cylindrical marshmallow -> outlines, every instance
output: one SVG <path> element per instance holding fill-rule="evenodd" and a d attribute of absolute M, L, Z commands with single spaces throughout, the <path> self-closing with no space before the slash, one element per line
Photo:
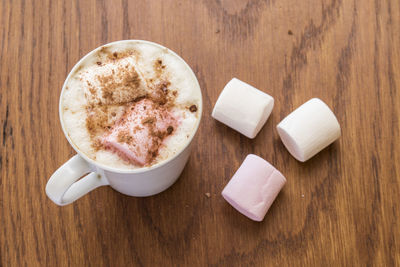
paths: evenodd
<path fill-rule="evenodd" d="M 312 157 L 340 137 L 341 131 L 339 123 L 333 112 L 331 110 L 323 101 L 317 98 L 313 98 L 302 105 L 290 114 L 277 125 L 278 132 L 283 143 L 291 154 L 298 160 L 302 162 L 306 161 Z"/>
<path fill-rule="evenodd" d="M 222 195 L 226 201 L 232 205 L 238 211 L 249 218 L 256 221 L 262 221 L 271 205 L 286 182 L 285 177 L 273 166 L 265 160 L 253 154 L 249 154 L 226 186 L 222 191 Z"/>
<path fill-rule="evenodd" d="M 240 80 L 234 78 L 226 84 L 217 101 L 212 112 L 212 117 L 239 132 L 249 138 L 254 138 L 263 126 L 271 113 L 274 105 L 274 99 L 269 95 Z"/>

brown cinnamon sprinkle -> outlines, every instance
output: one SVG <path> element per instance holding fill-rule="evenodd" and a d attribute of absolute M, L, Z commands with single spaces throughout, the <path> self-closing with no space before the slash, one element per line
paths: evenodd
<path fill-rule="evenodd" d="M 164 105 L 170 100 L 168 97 L 168 91 L 169 93 L 168 87 L 170 86 L 170 82 L 168 81 L 161 81 L 161 82 L 157 84 L 153 87 L 153 91 L 150 96 L 151 99 L 156 103 L 160 105 Z"/>
<path fill-rule="evenodd" d="M 153 67 L 153 68 L 158 78 L 163 74 L 163 70 L 165 69 L 165 65 L 163 65 L 163 63 L 161 59 L 158 59 L 154 62 Z"/>
<path fill-rule="evenodd" d="M 102 143 L 101 143 L 99 139 L 95 139 L 92 144 L 92 148 L 93 147 L 95 151 L 97 151 L 101 149 L 104 149 L 104 147 Z"/>
<path fill-rule="evenodd" d="M 108 115 L 110 107 L 108 106 L 99 106 L 89 105 L 86 109 L 88 116 L 87 114 L 86 123 L 86 127 L 89 133 L 92 138 L 97 136 L 103 132 L 109 129 L 111 129 L 111 127 L 114 123 L 114 121 L 110 121 Z"/>
<path fill-rule="evenodd" d="M 142 82 L 137 72 L 134 67 L 132 67 L 127 69 L 123 68 L 119 69 L 117 74 L 106 75 L 102 76 L 98 75 L 97 78 L 100 84 L 100 88 L 102 93 L 102 97 L 101 102 L 106 102 L 103 104 L 122 104 L 134 101 L 136 99 L 145 95 L 146 93 L 144 88 L 141 88 L 141 84 Z"/>
<path fill-rule="evenodd" d="M 197 110 L 197 106 L 195 105 L 191 105 L 189 108 L 190 111 L 192 112 L 196 112 Z"/>
<path fill-rule="evenodd" d="M 142 124 L 150 124 L 154 123 L 155 119 L 155 117 L 149 117 L 145 118 L 143 121 L 142 119 Z"/>
<path fill-rule="evenodd" d="M 93 96 L 95 97 L 97 94 L 96 90 L 92 87 L 89 87 L 89 91 L 92 95 Z M 91 86 L 90 84 L 89 86 Z"/>
<path fill-rule="evenodd" d="M 122 52 L 121 51 L 117 52 L 116 51 L 112 52 L 109 46 L 103 46 L 97 53 L 97 57 L 100 58 L 104 57 L 104 56 L 110 60 L 116 60 L 124 58 L 128 56 L 135 56 L 136 58 L 140 56 L 141 55 L 140 52 L 134 49 L 130 49 Z"/>
<path fill-rule="evenodd" d="M 158 150 L 161 144 L 161 142 L 163 141 L 156 137 L 153 137 L 151 146 L 149 147 L 148 148 L 147 157 L 146 161 L 150 163 L 151 164 L 158 155 Z"/>
<path fill-rule="evenodd" d="M 119 133 L 117 137 L 118 142 L 123 143 L 127 143 L 125 144 L 131 145 L 133 140 L 133 138 L 128 131 L 123 131 L 119 132 Z"/>

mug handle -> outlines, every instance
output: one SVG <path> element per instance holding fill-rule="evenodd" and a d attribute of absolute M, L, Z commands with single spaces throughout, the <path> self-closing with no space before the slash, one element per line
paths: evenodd
<path fill-rule="evenodd" d="M 93 169 L 87 161 L 77 154 L 74 156 L 55 171 L 48 181 L 46 187 L 46 194 L 54 203 L 60 206 L 63 206 L 71 203 L 98 187 L 110 184 L 104 176 L 93 171 Z M 87 176 L 81 177 L 86 174 Z"/>

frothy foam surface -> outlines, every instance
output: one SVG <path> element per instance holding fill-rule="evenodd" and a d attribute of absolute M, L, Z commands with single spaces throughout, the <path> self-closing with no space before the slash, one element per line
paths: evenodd
<path fill-rule="evenodd" d="M 121 169 L 134 169 L 152 165 L 170 158 L 183 149 L 189 139 L 193 134 L 200 116 L 201 94 L 197 81 L 188 67 L 184 62 L 169 50 L 150 43 L 138 41 L 126 41 L 104 46 L 85 59 L 74 71 L 68 80 L 61 96 L 61 116 L 64 123 L 64 129 L 76 147 L 90 158 L 102 164 Z"/>

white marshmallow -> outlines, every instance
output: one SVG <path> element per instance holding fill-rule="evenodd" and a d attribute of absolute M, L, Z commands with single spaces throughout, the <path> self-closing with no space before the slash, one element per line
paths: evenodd
<path fill-rule="evenodd" d="M 302 162 L 306 161 L 312 157 L 340 137 L 341 133 L 341 129 L 337 119 L 334 114 L 326 104 L 321 100 L 317 98 L 313 98 L 302 105 L 290 114 L 277 125 L 277 129 L 281 139 L 284 144 L 293 157 Z"/>
<path fill-rule="evenodd" d="M 219 97 L 212 112 L 212 117 L 239 132 L 249 138 L 254 138 L 260 130 L 267 120 L 272 111 L 274 104 L 274 99 L 269 95 L 255 88 L 250 85 L 235 78 L 233 78 L 224 88 Z"/>

